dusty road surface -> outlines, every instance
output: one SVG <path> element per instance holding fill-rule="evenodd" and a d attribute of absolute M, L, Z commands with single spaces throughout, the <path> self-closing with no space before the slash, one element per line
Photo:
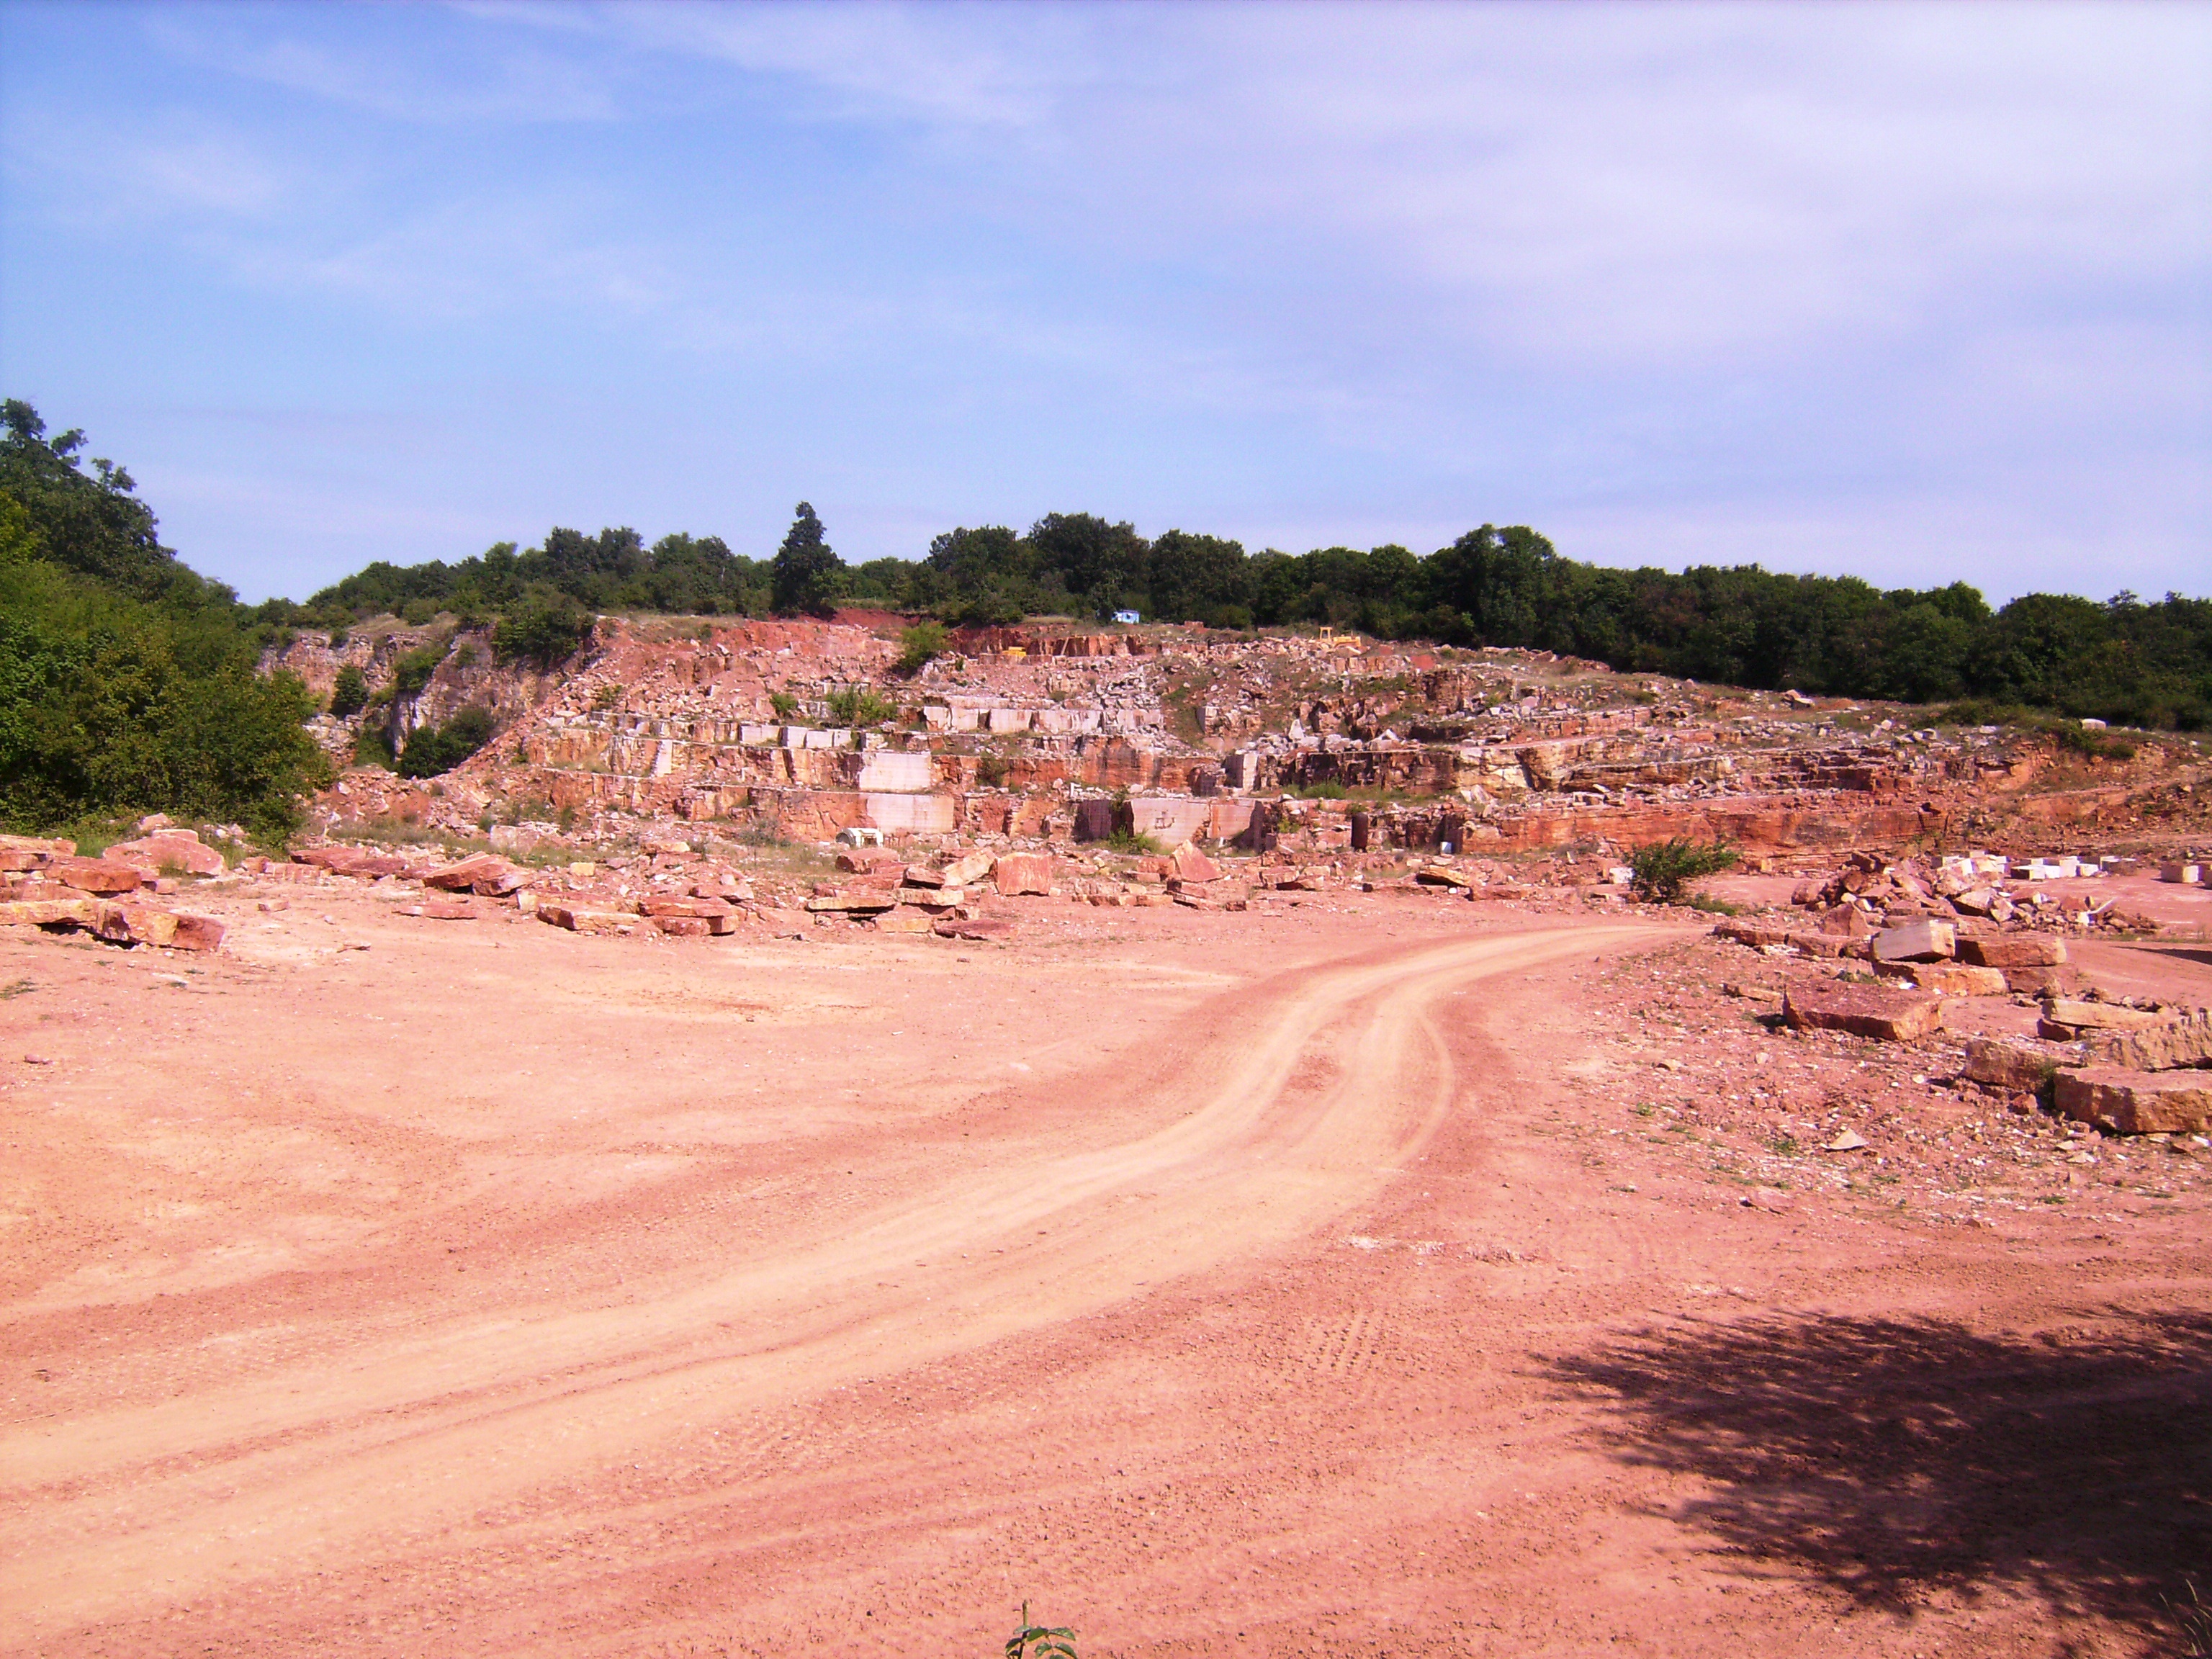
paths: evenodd
<path fill-rule="evenodd" d="M 995 1652 L 1023 1600 L 1095 1655 L 1585 1653 L 2128 1654 L 2187 1641 L 2162 1601 L 2212 1559 L 2212 1235 L 2201 1202 L 2069 1206 L 1964 1227 L 1869 1188 L 1757 1202 L 1628 1126 L 1606 972 L 1677 949 L 1683 931 L 1647 922 L 1346 905 L 1259 918 L 1150 910 L 1024 933 L 1012 948 L 857 936 L 812 944 L 577 939 L 518 918 L 444 925 L 343 893 L 260 918 L 204 963 L 45 939 L 0 939 L 0 1649 L 33 1654 L 792 1654 L 848 1647 L 927 1655 Z"/>

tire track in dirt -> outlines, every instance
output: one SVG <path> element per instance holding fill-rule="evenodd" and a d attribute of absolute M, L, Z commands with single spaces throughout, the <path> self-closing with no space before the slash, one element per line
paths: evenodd
<path fill-rule="evenodd" d="M 1275 998 L 1250 1042 L 1200 1042 L 1176 1060 L 1184 1114 L 1163 1130 L 1118 1145 L 961 1176 L 817 1243 L 793 1246 L 646 1302 L 530 1318 L 480 1320 L 256 1378 L 228 1396 L 44 1424 L 0 1438 L 0 1601 L 43 1632 L 187 1599 L 231 1584 L 434 1546 L 485 1511 L 651 1449 L 697 1427 L 1054 1324 L 1303 1236 L 1376 1192 L 1425 1141 L 1452 1105 L 1456 1081 L 1433 1007 L 1452 988 L 1661 938 L 1650 928 L 1625 927 L 1487 937 L 1322 969 L 1271 988 Z M 1381 1334 L 1363 1328 L 1331 1345 L 1330 1370 L 1363 1370 Z M 576 1519 L 559 1513 L 514 1530 L 558 1531 Z"/>

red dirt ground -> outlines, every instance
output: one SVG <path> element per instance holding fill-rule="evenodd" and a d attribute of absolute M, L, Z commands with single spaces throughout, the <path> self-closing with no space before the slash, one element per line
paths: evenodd
<path fill-rule="evenodd" d="M 0 939 L 0 1651 L 46 1655 L 994 1653 L 1024 1601 L 1095 1656 L 1588 1654 L 2112 1655 L 2187 1650 L 2161 1599 L 2212 1586 L 2212 1242 L 2200 1156 L 2172 1155 L 2189 1180 L 2030 1193 L 1966 1224 L 1915 1187 L 1731 1176 L 1724 1123 L 1693 1157 L 1630 1116 L 1662 1050 L 1680 1108 L 1736 1085 L 1697 1060 L 1796 1039 L 1668 1016 L 1644 1030 L 1620 987 L 1704 971 L 1682 927 L 1384 900 L 1249 915 L 1087 909 L 996 946 L 861 936 L 807 944 L 578 939 L 511 915 L 465 925 L 412 920 L 350 890 L 241 919 L 223 956 L 192 963 L 41 938 Z M 1826 1040 L 1786 1055 L 1827 1089 L 1889 1090 L 1887 1169 L 1961 1113 Z M 2119 966 L 2211 1001 L 2212 960 L 2168 950 Z"/>

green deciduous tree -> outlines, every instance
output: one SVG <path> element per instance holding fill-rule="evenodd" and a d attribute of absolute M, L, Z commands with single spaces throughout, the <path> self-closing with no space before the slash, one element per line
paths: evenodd
<path fill-rule="evenodd" d="M 828 616 L 834 611 L 843 564 L 826 542 L 823 528 L 811 505 L 803 501 L 797 505 L 794 520 L 772 562 L 774 606 L 778 614 Z"/>

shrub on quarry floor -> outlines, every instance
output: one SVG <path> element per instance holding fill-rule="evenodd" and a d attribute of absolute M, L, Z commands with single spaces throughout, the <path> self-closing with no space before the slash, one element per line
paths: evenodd
<path fill-rule="evenodd" d="M 835 724 L 843 726 L 860 727 L 878 725 L 894 718 L 898 711 L 895 703 L 868 687 L 849 687 L 830 693 L 826 701 L 829 715 Z"/>
<path fill-rule="evenodd" d="M 896 672 L 903 676 L 910 676 L 946 650 L 948 637 L 945 629 L 936 622 L 927 622 L 904 629 L 901 635 L 901 653 L 895 665 Z"/>
<path fill-rule="evenodd" d="M 1673 903 L 1680 902 L 1690 883 L 1734 866 L 1739 860 L 1735 850 L 1721 842 L 1702 843 L 1678 837 L 1637 849 L 1630 857 L 1634 895 L 1648 902 Z"/>

